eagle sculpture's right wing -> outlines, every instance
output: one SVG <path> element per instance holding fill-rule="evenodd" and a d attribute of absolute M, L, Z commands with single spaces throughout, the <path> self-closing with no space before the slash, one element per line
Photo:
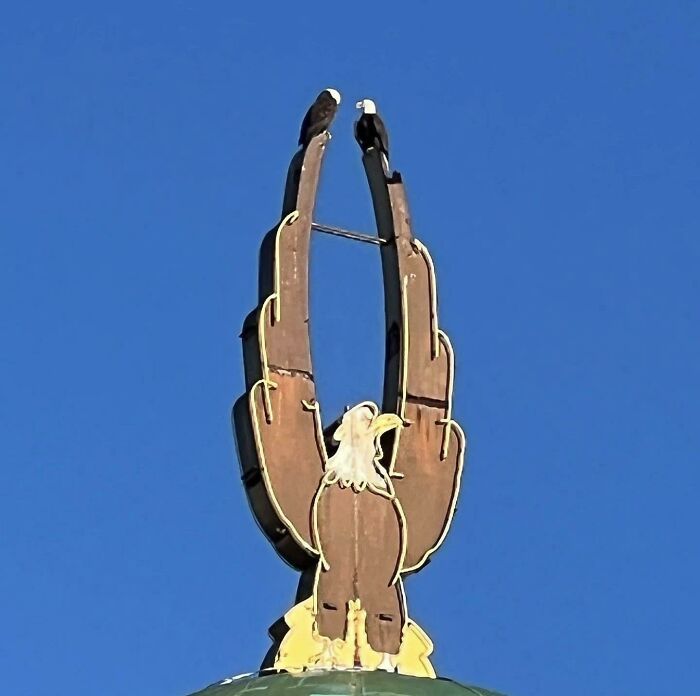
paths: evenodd
<path fill-rule="evenodd" d="M 317 556 L 311 517 L 314 498 L 323 475 L 325 451 L 311 363 L 308 317 L 308 264 L 312 218 L 323 155 L 328 136 L 324 133 L 313 138 L 308 147 L 297 153 L 290 166 L 281 223 L 266 235 L 260 253 L 260 304 L 244 321 L 243 340 L 247 393 L 236 402 L 233 416 L 236 439 L 246 491 L 254 513 L 262 529 L 284 559 L 299 570 L 309 567 Z"/>
<path fill-rule="evenodd" d="M 413 236 L 404 186 L 398 173 L 386 177 L 378 152 L 373 149 L 364 154 L 363 161 L 372 193 L 379 234 L 387 243 L 381 247 L 385 294 L 387 340 L 383 411 L 398 413 L 405 425 L 387 438 L 385 464 L 389 471 L 404 514 L 406 527 L 406 547 L 400 570 L 403 574 L 418 570 L 443 542 L 453 517 L 460 485 L 466 444 L 464 433 L 452 416 L 454 373 L 454 357 L 449 338 L 438 326 L 436 280 L 432 260 L 426 248 Z"/>

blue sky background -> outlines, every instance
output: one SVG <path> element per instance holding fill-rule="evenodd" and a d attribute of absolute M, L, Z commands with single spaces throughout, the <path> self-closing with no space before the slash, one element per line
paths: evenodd
<path fill-rule="evenodd" d="M 356 98 L 374 96 L 391 131 L 394 163 L 405 175 L 417 232 L 437 261 L 442 324 L 450 333 L 458 355 L 456 414 L 470 436 L 469 466 L 453 533 L 430 567 L 407 583 L 411 613 L 434 637 L 439 672 L 516 696 L 691 693 L 700 681 L 698 653 L 699 413 L 700 8 L 692 2 L 572 2 L 450 3 L 405 1 L 399 4 L 222 2 L 13 3 L 0 24 L 0 566 L 0 677 L 6 694 L 178 695 L 257 665 L 268 647 L 266 628 L 291 605 L 297 580 L 257 531 L 238 478 L 228 410 L 243 387 L 238 330 L 255 301 L 257 248 L 264 232 L 277 220 L 286 167 L 306 108 L 321 88 L 335 85 L 345 96 L 324 169 L 317 219 L 358 229 L 372 229 L 371 205 L 351 128 Z M 344 404 L 380 396 L 383 349 L 379 259 L 375 249 L 319 235 L 314 241 L 312 305 L 315 364 L 325 416 L 332 420 Z"/>

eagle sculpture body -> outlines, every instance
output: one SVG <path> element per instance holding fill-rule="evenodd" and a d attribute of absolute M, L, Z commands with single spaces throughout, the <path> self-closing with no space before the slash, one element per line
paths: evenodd
<path fill-rule="evenodd" d="M 325 132 L 311 138 L 290 164 L 282 221 L 263 240 L 260 261 L 260 303 L 245 321 L 242 333 L 246 373 L 246 392 L 234 406 L 234 426 L 244 482 L 251 507 L 264 533 L 284 559 L 302 573 L 295 605 L 270 630 L 274 643 L 263 666 L 292 672 L 321 667 L 378 669 L 428 677 L 436 676 L 429 657 L 434 646 L 426 634 L 409 616 L 402 578 L 421 569 L 443 542 L 452 520 L 460 485 L 466 443 L 463 432 L 453 418 L 454 358 L 450 341 L 438 325 L 436 277 L 429 251 L 413 236 L 404 187 L 399 173 L 387 174 L 381 152 L 372 147 L 362 155 L 374 203 L 384 276 L 387 343 L 383 407 L 367 401 L 348 409 L 335 424 L 325 431 L 314 383 L 309 336 L 308 261 L 314 207 L 322 160 L 329 137 Z"/>
<path fill-rule="evenodd" d="M 346 625 L 346 608 L 351 600 L 356 600 L 364 610 L 383 618 L 384 622 L 401 622 L 402 614 L 401 590 L 398 584 L 398 573 L 405 544 L 401 521 L 401 509 L 390 478 L 379 462 L 382 455 L 380 436 L 403 424 L 395 414 L 380 414 L 377 405 L 367 401 L 347 411 L 332 437 L 338 444 L 337 452 L 328 459 L 319 490 L 315 512 L 318 528 L 316 545 L 321 558 L 317 588 L 321 602 L 316 611 L 319 634 L 335 639 L 344 637 Z M 362 540 L 362 545 L 369 550 L 377 531 L 376 522 L 378 515 L 382 520 L 382 537 L 379 541 L 380 547 L 374 552 L 364 553 L 363 563 L 355 562 L 358 546 L 354 543 L 338 544 L 334 537 L 336 529 L 347 530 L 349 540 Z M 379 635 L 373 635 L 380 623 L 372 622 L 368 629 L 369 644 L 380 645 L 382 641 Z M 400 642 L 396 637 L 387 653 L 398 653 Z"/>

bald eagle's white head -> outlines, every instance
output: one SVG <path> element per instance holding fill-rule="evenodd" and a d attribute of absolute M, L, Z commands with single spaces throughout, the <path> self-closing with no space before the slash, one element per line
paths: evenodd
<path fill-rule="evenodd" d="M 376 105 L 374 101 L 370 99 L 364 99 L 356 103 L 356 109 L 362 109 L 363 113 L 372 115 L 377 113 Z"/>
<path fill-rule="evenodd" d="M 362 491 L 366 486 L 387 490 L 386 480 L 378 470 L 381 454 L 380 439 L 381 435 L 402 425 L 402 420 L 396 414 L 381 414 L 377 405 L 371 402 L 363 402 L 348 410 L 343 416 L 341 423 L 333 434 L 333 439 L 339 443 L 337 451 L 328 460 L 326 468 L 326 481 L 330 484 L 339 482 L 342 487 L 351 487 L 357 492 Z"/>
<path fill-rule="evenodd" d="M 326 88 L 326 90 L 331 96 L 338 105 L 340 104 L 341 100 L 341 96 L 338 90 L 337 90 L 333 88 Z"/>

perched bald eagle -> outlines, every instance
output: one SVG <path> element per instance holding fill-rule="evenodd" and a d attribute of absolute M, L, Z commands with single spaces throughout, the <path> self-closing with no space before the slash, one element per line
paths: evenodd
<path fill-rule="evenodd" d="M 312 138 L 326 131 L 334 118 L 341 100 L 341 96 L 339 92 L 332 88 L 327 88 L 320 93 L 307 112 L 302 123 L 299 139 L 299 146 L 307 147 Z"/>
<path fill-rule="evenodd" d="M 389 139 L 385 126 L 380 116 L 378 115 L 375 102 L 370 99 L 364 99 L 356 103 L 356 108 L 361 109 L 363 113 L 355 124 L 355 137 L 363 152 L 367 152 L 370 148 L 375 148 L 382 154 L 385 166 L 388 170 Z"/>

